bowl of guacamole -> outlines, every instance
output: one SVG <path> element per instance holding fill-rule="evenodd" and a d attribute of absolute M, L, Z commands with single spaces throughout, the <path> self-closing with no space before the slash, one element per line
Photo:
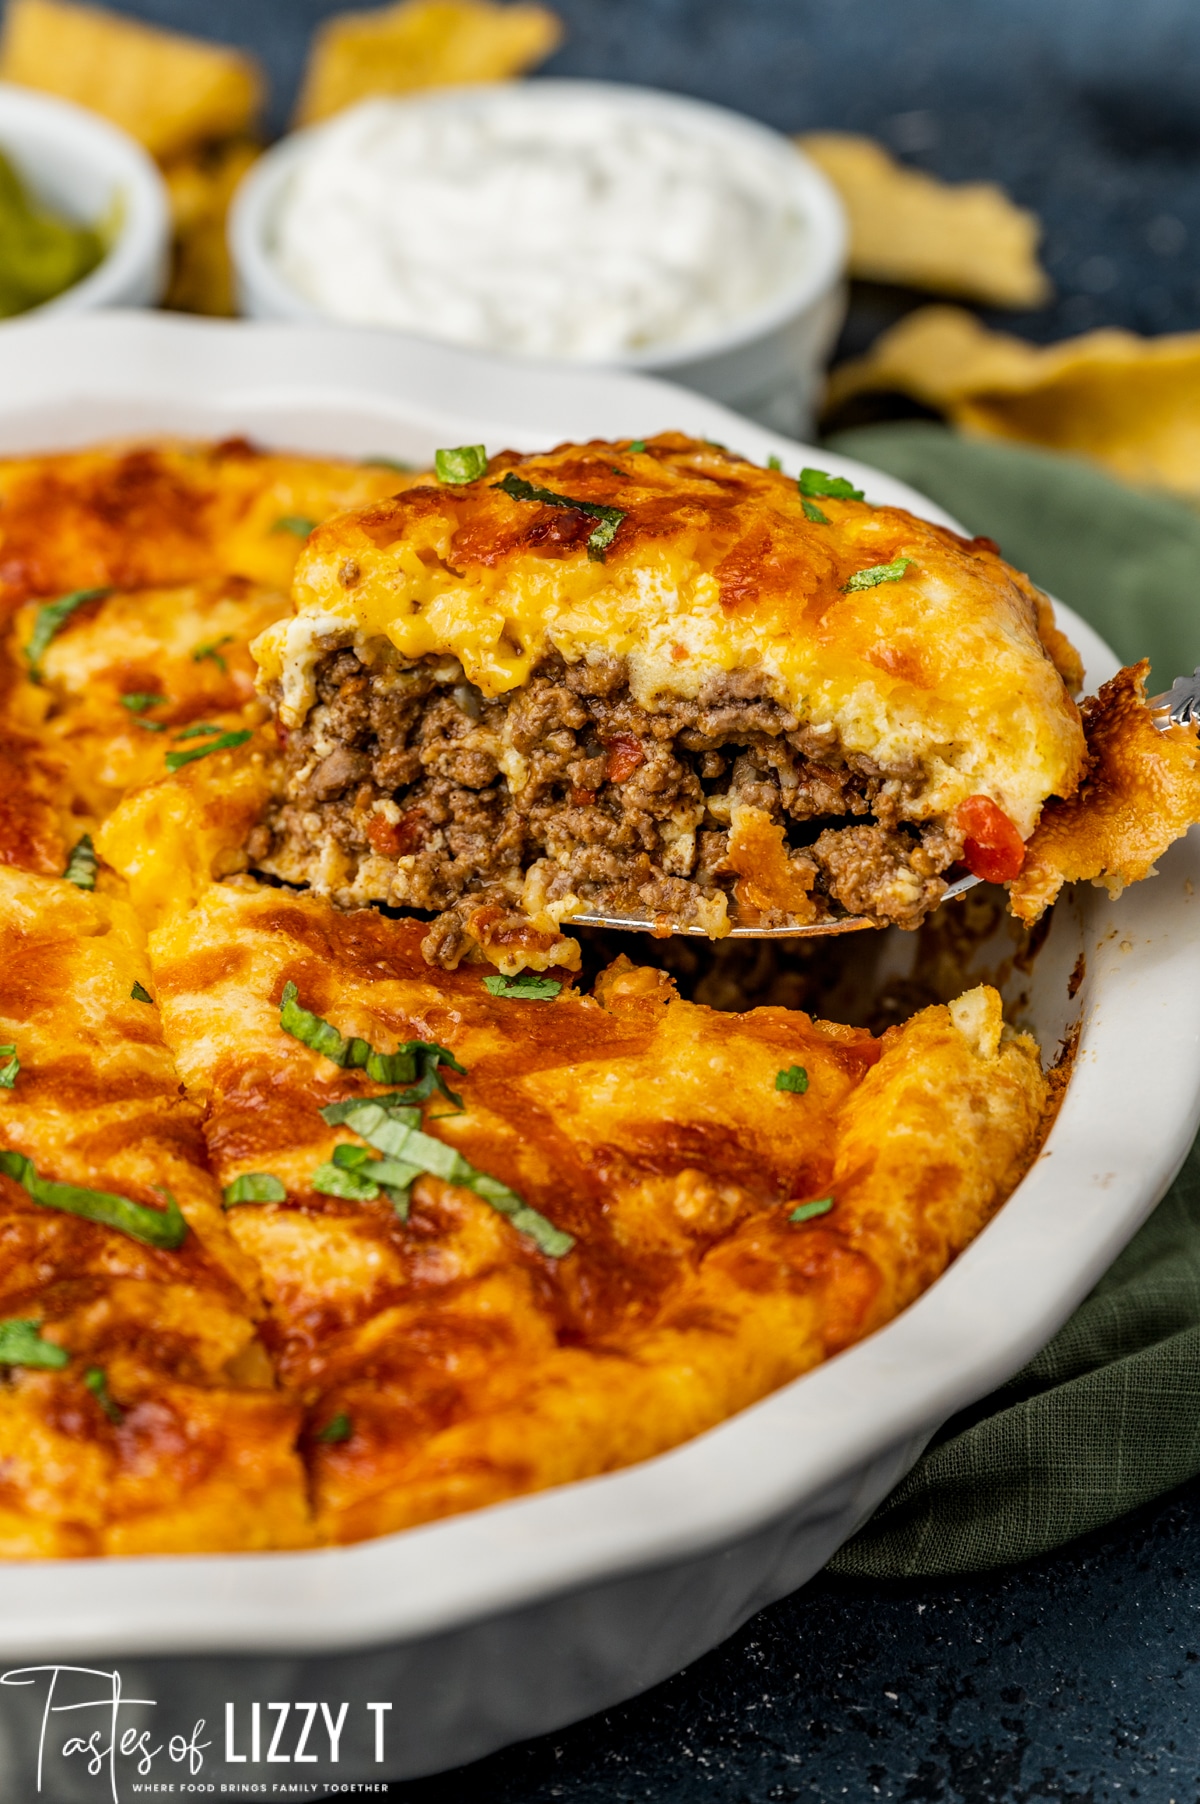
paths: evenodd
<path fill-rule="evenodd" d="M 9 157 L 0 150 L 0 317 L 9 318 L 51 301 L 86 278 L 103 260 L 107 248 L 101 222 L 94 226 L 79 223 L 39 202 Z"/>
<path fill-rule="evenodd" d="M 110 306 L 150 306 L 160 298 L 165 284 L 169 243 L 169 216 L 165 189 L 155 165 L 137 143 L 106 120 L 66 101 L 0 82 L 0 322 L 36 311 L 81 311 Z"/>

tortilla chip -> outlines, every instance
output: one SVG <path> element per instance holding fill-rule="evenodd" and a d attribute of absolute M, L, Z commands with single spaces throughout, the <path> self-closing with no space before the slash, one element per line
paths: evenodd
<path fill-rule="evenodd" d="M 1082 707 L 1088 751 L 1089 768 L 1074 797 L 1049 801 L 1027 846 L 1024 869 L 1010 888 L 1010 908 L 1023 922 L 1033 923 L 1052 902 L 1066 882 L 1090 881 L 1116 895 L 1129 884 L 1153 875 L 1156 860 L 1200 818 L 1200 748 L 1195 731 L 1185 727 L 1157 728 L 1143 696 L 1148 660 L 1122 670 Z"/>
<path fill-rule="evenodd" d="M 169 164 L 163 170 L 171 205 L 175 237 L 171 277 L 163 305 L 169 308 L 211 316 L 233 316 L 237 310 L 232 266 L 226 238 L 227 213 L 232 197 L 243 176 L 260 153 L 260 147 L 251 141 L 234 139 Z"/>
<path fill-rule="evenodd" d="M 297 125 L 313 124 L 367 97 L 402 94 L 429 87 L 510 79 L 541 62 L 560 44 L 563 34 L 561 22 L 553 12 L 534 4 L 494 5 L 488 0 L 402 0 L 401 4 L 367 12 L 343 13 L 324 24 L 315 36 L 296 112 Z"/>
<path fill-rule="evenodd" d="M 850 397 L 866 392 L 901 392 L 937 410 L 965 430 L 1087 456 L 1130 483 L 1167 488 L 1193 501 L 1200 500 L 1200 332 L 1147 339 L 1116 329 L 1098 330 L 1044 349 L 987 329 L 966 311 L 948 306 L 918 309 L 881 337 L 865 356 L 836 369 L 828 385 L 826 411 L 832 413 Z"/>
<path fill-rule="evenodd" d="M 154 157 L 170 157 L 208 140 L 251 131 L 263 97 L 263 81 L 256 62 L 240 51 L 173 33 L 68 0 L 9 0 L 0 45 L 0 79 L 53 93 L 102 114 L 136 138 Z"/>
<path fill-rule="evenodd" d="M 851 397 L 866 392 L 902 392 L 956 419 L 961 404 L 986 391 L 1020 393 L 1036 384 L 1043 353 L 1023 339 L 990 331 L 972 314 L 955 306 L 926 306 L 913 311 L 877 339 L 865 354 L 836 368 L 830 377 L 826 399 L 830 412 Z"/>
<path fill-rule="evenodd" d="M 798 144 L 835 185 L 849 214 L 851 275 L 966 298 L 1001 307 L 1026 308 L 1043 304 L 1053 291 L 1036 255 L 1042 227 L 1035 215 L 1016 206 L 998 185 L 987 183 L 949 185 L 928 174 L 899 165 L 882 146 L 868 138 L 841 132 L 815 132 L 798 137 Z"/>

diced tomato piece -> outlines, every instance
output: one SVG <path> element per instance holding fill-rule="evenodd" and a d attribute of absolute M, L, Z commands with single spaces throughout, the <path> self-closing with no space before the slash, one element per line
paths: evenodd
<path fill-rule="evenodd" d="M 625 782 L 645 760 L 645 752 L 640 742 L 632 736 L 620 734 L 605 742 L 607 748 L 606 777 L 610 783 L 619 784 Z"/>
<path fill-rule="evenodd" d="M 423 817 L 419 809 L 413 809 L 402 815 L 399 821 L 392 823 L 381 814 L 373 813 L 367 822 L 366 833 L 372 848 L 379 856 L 396 857 L 414 850 L 420 843 L 422 833 Z"/>
<path fill-rule="evenodd" d="M 372 814 L 367 822 L 366 834 L 373 851 L 380 856 L 395 857 L 399 851 L 399 823 L 392 823 L 380 814 Z"/>
<path fill-rule="evenodd" d="M 1012 882 L 1019 875 L 1025 860 L 1025 845 L 1015 824 L 991 799 L 983 795 L 972 795 L 956 809 L 955 822 L 965 835 L 963 861 L 972 874 L 986 881 L 1000 883 Z"/>
<path fill-rule="evenodd" d="M 597 791 L 573 785 L 569 797 L 571 805 L 581 807 L 594 805 Z"/>

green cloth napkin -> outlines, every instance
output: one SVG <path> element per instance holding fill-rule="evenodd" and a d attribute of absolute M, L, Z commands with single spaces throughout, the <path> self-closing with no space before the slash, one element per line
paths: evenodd
<path fill-rule="evenodd" d="M 977 1571 L 1036 1556 L 1114 1519 L 1200 1472 L 1200 1140 L 1166 1198 L 1078 1311 L 1040 1354 L 1004 1386 L 946 1423 L 912 1471 L 829 1565 L 837 1575 L 890 1579 Z M 1160 687 L 1200 662 L 1200 519 L 1182 504 L 1122 487 L 1078 459 L 961 437 L 940 426 L 921 423 L 864 428 L 829 440 L 836 449 L 902 478 L 938 502 L 970 530 L 995 538 L 1008 557 L 1091 622 L 1127 661 L 1149 651 Z"/>

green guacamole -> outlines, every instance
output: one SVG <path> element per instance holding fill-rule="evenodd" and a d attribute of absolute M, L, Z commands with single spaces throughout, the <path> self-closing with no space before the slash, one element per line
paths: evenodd
<path fill-rule="evenodd" d="M 9 159 L 0 151 L 0 318 L 20 314 L 57 296 L 87 276 L 101 261 L 107 248 L 98 232 L 44 209 L 28 191 Z"/>

